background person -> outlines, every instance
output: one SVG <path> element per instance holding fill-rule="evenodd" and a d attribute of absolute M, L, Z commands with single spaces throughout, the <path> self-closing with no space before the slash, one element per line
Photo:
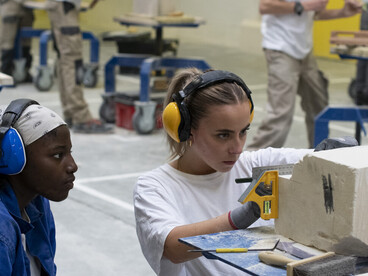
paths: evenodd
<path fill-rule="evenodd" d="M 47 11 L 51 24 L 53 37 L 58 55 L 57 66 L 58 83 L 61 102 L 63 111 L 64 119 L 74 132 L 83 133 L 112 133 L 113 127 L 104 123 L 97 119 L 93 119 L 87 102 L 84 97 L 83 86 L 83 78 L 84 72 L 83 65 L 82 36 L 79 24 L 79 11 L 81 0 L 48 0 L 47 7 Z M 94 0 L 93 6 L 97 3 Z"/>
<path fill-rule="evenodd" d="M 345 0 L 343 8 L 334 10 L 326 9 L 328 0 L 306 0 L 302 1 L 290 0 L 285 1 L 275 0 L 261 0 L 259 7 L 262 18 L 262 31 L 263 39 L 262 43 L 268 67 L 268 79 L 266 115 L 251 143 L 247 145 L 247 150 L 254 150 L 269 147 L 282 147 L 286 141 L 293 119 L 296 97 L 297 93 L 301 98 L 301 106 L 305 113 L 305 122 L 306 122 L 309 147 L 313 148 L 314 136 L 314 119 L 328 104 L 328 81 L 319 70 L 312 52 L 312 38 L 313 20 L 325 20 L 353 16 L 361 11 L 362 4 L 356 0 Z"/>
<path fill-rule="evenodd" d="M 1 64 L 1 72 L 8 75 L 13 76 L 15 68 L 14 62 L 15 54 L 15 41 L 19 30 L 23 27 L 33 27 L 34 15 L 32 10 L 23 6 L 24 0 L 0 0 L 0 14 L 2 22 L 0 29 Z M 32 82 L 32 77 L 29 71 L 31 67 L 33 59 L 31 53 L 31 38 L 23 38 L 20 42 L 22 46 L 22 56 L 25 60 L 25 77 L 24 82 Z"/>
<path fill-rule="evenodd" d="M 163 114 L 163 123 L 166 131 L 171 154 L 171 161 L 139 177 L 133 194 L 136 222 L 136 230 L 143 254 L 157 275 L 243 275 L 243 272 L 224 263 L 206 259 L 199 253 L 187 252 L 192 248 L 179 242 L 179 238 L 273 224 L 273 220 L 267 221 L 260 219 L 260 208 L 253 202 L 248 202 L 242 205 L 237 200 L 250 183 L 238 184 L 234 183 L 236 178 L 252 177 L 252 168 L 256 167 L 294 163 L 313 150 L 303 149 L 279 149 L 269 148 L 251 152 L 244 152 L 243 149 L 253 115 L 254 108 L 250 90 L 238 76 L 229 72 L 217 70 L 203 73 L 195 68 L 185 70 L 175 75 L 169 87 Z M 356 139 L 325 139 L 317 149 L 320 150 L 357 145 Z"/>

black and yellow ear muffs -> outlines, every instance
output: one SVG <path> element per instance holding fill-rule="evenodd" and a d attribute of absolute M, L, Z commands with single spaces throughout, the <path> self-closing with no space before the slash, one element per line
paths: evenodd
<path fill-rule="evenodd" d="M 25 165 L 26 161 L 25 148 L 21 137 L 17 130 L 13 127 L 16 122 L 19 118 L 24 110 L 29 106 L 35 104 L 40 104 L 34 100 L 26 99 L 18 99 L 11 102 L 4 112 L 2 117 L 2 121 L 0 125 L 0 174 L 8 175 L 12 175 L 20 173 L 23 169 Z"/>
<path fill-rule="evenodd" d="M 171 138 L 178 142 L 183 142 L 189 139 L 191 130 L 191 120 L 189 112 L 184 102 L 184 99 L 197 90 L 220 83 L 226 82 L 238 84 L 246 93 L 249 99 L 251 116 L 249 121 L 252 121 L 254 114 L 254 105 L 251 96 L 251 92 L 242 79 L 231 72 L 219 70 L 215 70 L 213 71 L 209 71 L 197 77 L 182 90 L 172 96 L 173 101 L 166 106 L 163 112 L 162 119 L 164 128 Z"/>

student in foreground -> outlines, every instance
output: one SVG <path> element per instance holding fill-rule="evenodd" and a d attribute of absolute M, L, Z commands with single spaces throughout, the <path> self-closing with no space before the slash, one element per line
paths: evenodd
<path fill-rule="evenodd" d="M 32 100 L 24 99 L 19 99 L 11 102 L 8 107 L 0 106 L 0 139 L 1 143 L 0 170 L 0 275 L 4 276 L 13 275 L 56 275 L 56 266 L 54 262 L 55 252 L 55 226 L 53 216 L 50 207 L 49 200 L 58 202 L 67 198 L 69 191 L 73 188 L 74 174 L 78 168 L 71 154 L 71 143 L 69 130 L 65 122 L 54 112 Z"/>
<path fill-rule="evenodd" d="M 273 220 L 267 221 L 260 219 L 259 206 L 252 202 L 241 205 L 237 200 L 249 184 L 235 184 L 235 178 L 251 177 L 253 167 L 295 163 L 312 150 L 308 149 L 270 148 L 245 153 L 243 150 L 254 112 L 254 106 L 250 91 L 242 79 L 230 72 L 217 70 L 205 72 L 192 68 L 178 73 L 171 82 L 165 104 L 163 120 L 171 153 L 171 161 L 141 176 L 138 180 L 134 192 L 134 202 L 137 233 L 143 254 L 157 275 L 241 275 L 245 273 L 220 261 L 208 260 L 199 253 L 187 252 L 192 248 L 179 242 L 178 238 L 272 224 Z M 346 146 L 342 141 L 341 146 Z"/>

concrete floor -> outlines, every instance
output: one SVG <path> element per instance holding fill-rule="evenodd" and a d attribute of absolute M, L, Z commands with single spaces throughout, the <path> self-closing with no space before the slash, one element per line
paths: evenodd
<path fill-rule="evenodd" d="M 143 136 L 122 128 L 116 128 L 115 134 L 105 135 L 94 135 L 72 134 L 73 154 L 79 167 L 74 189 L 70 193 L 69 198 L 61 203 L 51 203 L 57 226 L 57 252 L 56 259 L 59 275 L 65 276 L 130 275 L 155 275 L 142 255 L 135 231 L 135 225 L 132 201 L 132 192 L 136 179 L 142 172 L 153 169 L 166 161 L 167 151 L 162 130 L 156 130 L 152 134 Z M 251 139 L 265 113 L 266 87 L 266 68 L 263 56 L 251 56 L 244 50 L 212 46 L 206 46 L 180 42 L 179 57 L 195 56 L 204 58 L 213 68 L 233 71 L 241 76 L 252 90 L 256 109 L 256 113 L 248 139 Z M 319 65 L 330 80 L 330 105 L 353 105 L 347 93 L 347 87 L 351 79 L 355 74 L 355 64 L 349 61 L 318 59 Z M 11 88 L 4 88 L 0 94 L 0 103 L 7 103 L 16 98 L 23 97 L 32 98 L 61 114 L 57 84 L 48 92 L 38 92 L 31 83 Z M 97 117 L 102 100 L 101 96 L 104 92 L 103 83 L 103 68 L 105 63 L 116 51 L 114 43 L 101 42 L 101 51 L 99 79 L 98 87 L 91 89 L 85 89 L 85 96 L 93 114 Z M 285 146 L 290 147 L 302 148 L 307 146 L 303 114 L 298 105 L 292 128 Z M 118 75 L 118 92 L 138 90 L 139 81 L 137 77 Z M 330 136 L 354 135 L 354 123 L 330 123 Z M 38 47 L 35 42 L 35 67 L 38 62 L 37 55 Z M 367 138 L 363 137 L 363 144 L 367 144 Z M 50 54 L 50 62 L 54 54 Z"/>

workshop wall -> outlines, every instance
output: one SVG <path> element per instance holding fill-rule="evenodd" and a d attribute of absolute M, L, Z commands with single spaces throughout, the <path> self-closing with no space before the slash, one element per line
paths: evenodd
<path fill-rule="evenodd" d="M 260 16 L 258 10 L 258 1 L 250 0 L 229 0 L 225 1 L 213 0 L 203 0 L 199 1 L 193 0 L 188 0 L 184 1 L 176 0 L 176 6 L 178 11 L 183 11 L 186 15 L 203 17 L 207 23 L 195 29 L 189 28 L 165 30 L 165 34 L 177 33 L 178 37 L 187 43 L 191 41 L 202 42 L 204 45 L 209 44 L 219 44 L 227 46 L 241 48 L 249 52 L 257 54 L 261 54 Z"/>
<path fill-rule="evenodd" d="M 106 0 L 104 1 L 100 1 L 92 10 L 80 13 L 80 22 L 82 30 L 92 31 L 97 35 L 103 32 L 115 30 L 121 30 L 125 28 L 117 23 L 113 21 L 113 17 L 121 15 L 132 11 L 132 0 L 128 1 L 116 0 Z M 49 28 L 50 26 L 48 18 L 46 11 L 37 11 L 36 9 L 35 14 L 36 19 L 34 27 L 37 28 Z M 92 2 L 89 0 L 81 0 L 87 2 Z"/>
<path fill-rule="evenodd" d="M 314 51 L 315 55 L 320 56 L 338 59 L 338 56 L 330 54 L 330 45 L 329 40 L 331 31 L 335 30 L 344 31 L 356 31 L 360 29 L 360 15 L 356 15 L 356 16 L 348 18 L 332 20 L 320 21 L 316 21 L 314 25 Z M 342 8 L 344 4 L 344 0 L 340 0 L 336 1 L 329 1 L 327 8 L 330 9 L 338 9 Z"/>
<path fill-rule="evenodd" d="M 80 21 L 81 19 L 81 25 L 83 29 L 90 30 L 97 34 L 108 31 L 125 29 L 123 26 L 113 21 L 113 17 L 122 15 L 128 13 L 132 11 L 132 1 L 120 0 L 104 0 L 106 1 L 101 1 L 91 10 L 87 12 L 81 14 Z"/>

